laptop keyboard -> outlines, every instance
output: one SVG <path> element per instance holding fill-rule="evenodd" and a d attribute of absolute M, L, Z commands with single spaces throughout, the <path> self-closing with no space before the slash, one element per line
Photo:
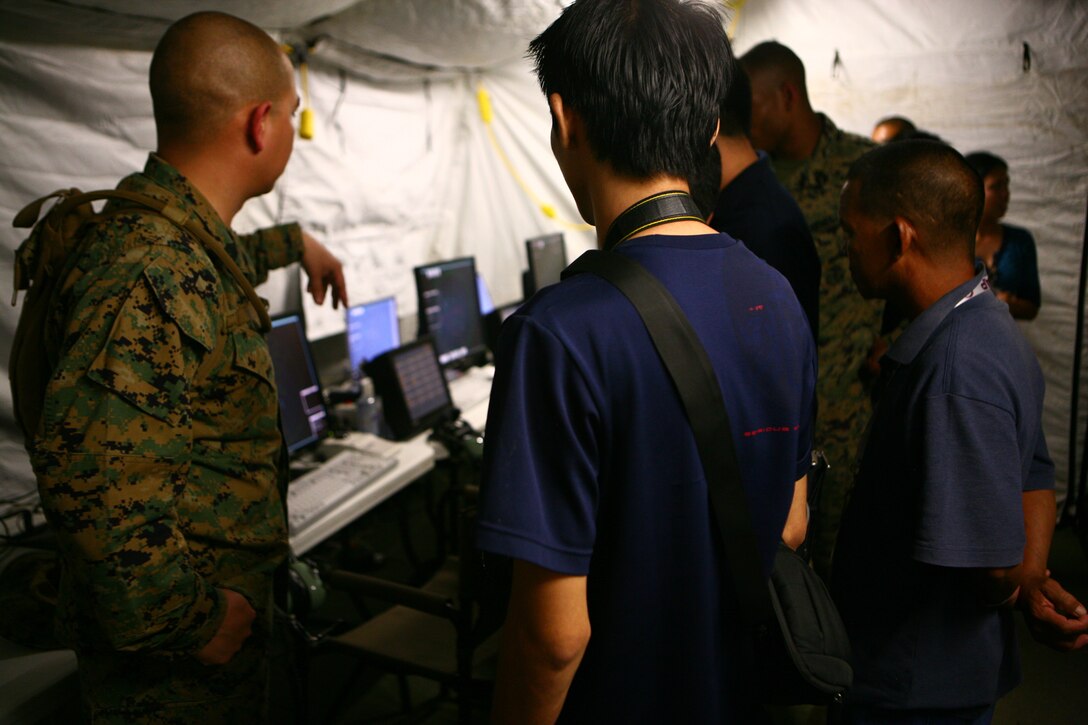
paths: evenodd
<path fill-rule="evenodd" d="M 468 410 L 489 398 L 492 385 L 492 379 L 483 373 L 471 370 L 450 382 L 448 387 L 455 407 L 462 411 Z"/>

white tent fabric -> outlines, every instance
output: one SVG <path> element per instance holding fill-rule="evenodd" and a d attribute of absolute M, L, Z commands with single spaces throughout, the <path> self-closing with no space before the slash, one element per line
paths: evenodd
<path fill-rule="evenodd" d="M 559 13 L 556 3 L 466 3 L 434 13 L 430 2 L 398 3 L 375 0 L 283 37 L 290 42 L 318 38 L 310 53 L 308 91 L 315 118 L 315 139 L 297 142 L 291 162 L 273 192 L 247 204 L 234 223 L 241 232 L 279 221 L 297 220 L 343 259 L 353 302 L 395 294 L 401 316 L 412 318 L 416 307 L 412 267 L 428 261 L 472 255 L 497 304 L 519 299 L 525 237 L 565 230 L 571 258 L 594 244 L 591 232 L 582 224 L 550 153 L 547 106 L 523 58 L 525 44 Z M 65 27 L 63 44 L 49 43 L 43 24 L 74 20 L 51 3 L 24 3 L 17 18 L 0 5 L 0 24 L 35 42 L 12 41 L 10 31 L 0 33 L 0 218 L 10 219 L 25 202 L 60 187 L 104 188 L 142 164 L 155 139 L 146 79 L 151 46 L 169 20 L 147 19 L 145 32 L 125 14 L 117 21 L 124 31 L 116 37 L 102 34 L 109 23 L 94 22 L 98 34 L 72 46 L 73 27 Z M 13 423 L 10 390 L 0 385 L 0 502 L 32 488 L 32 478 Z M 273 276 L 261 292 L 272 300 L 273 311 L 298 304 L 295 268 Z M 343 312 L 315 306 L 305 297 L 309 336 L 317 338 L 343 330 Z M 0 368 L 5 369 L 18 311 L 4 304 L 0 313 Z M 0 258 L 0 280 L 11 280 L 11 254 L 23 232 L 0 224 L 0 244 L 9 251 Z M 136 12 L 136 3 L 97 3 L 116 12 Z M 238 2 L 234 11 L 255 21 L 261 14 L 243 12 L 257 3 Z M 195 8 L 158 7 L 157 12 L 178 17 Z M 541 204 L 556 209 L 555 218 L 543 214 Z M 489 111 L 489 124 L 481 112 L 481 96 Z"/>
<path fill-rule="evenodd" d="M 830 5 L 812 0 L 746 3 L 737 18 L 735 48 L 739 54 L 759 42 L 774 38 L 793 49 L 805 63 L 809 93 L 815 108 L 825 111 L 841 127 L 867 135 L 877 120 L 888 115 L 904 115 L 965 153 L 985 149 L 1005 158 L 1010 165 L 1011 193 L 1008 221 L 1028 228 L 1036 238 L 1043 300 L 1038 318 L 1020 327 L 1035 348 L 1047 380 L 1044 424 L 1062 492 L 1067 484 L 1070 404 L 1078 282 L 1088 191 L 1088 4 L 1069 0 L 1000 1 L 994 0 L 962 0 L 952 3 L 935 0 L 849 0 Z M 1084 430 L 1088 397 L 1081 386 L 1079 431 Z M 997 355 L 1000 351 L 980 350 L 979 355 Z M 1083 444 L 1083 431 L 1074 450 Z"/>
<path fill-rule="evenodd" d="M 561 0 L 322 0 L 298 4 L 280 0 L 209 2 L 114 0 L 0 0 L 0 219 L 10 219 L 25 202 L 59 187 L 103 188 L 141 165 L 155 138 L 145 77 L 153 43 L 171 20 L 198 9 L 219 9 L 245 17 L 297 46 L 310 45 L 309 94 L 316 121 L 313 141 L 297 141 L 292 161 L 273 193 L 249 202 L 234 224 L 242 231 L 281 220 L 298 220 L 345 259 L 353 301 L 395 294 L 403 317 L 415 314 L 411 267 L 435 259 L 473 255 L 498 304 L 519 297 L 524 238 L 549 231 L 565 231 L 570 258 L 594 243 L 591 233 L 577 228 L 578 215 L 550 152 L 548 110 L 523 57 L 526 42 L 560 13 Z M 816 0 L 732 1 L 737 52 L 774 37 L 792 47 L 805 60 L 813 104 L 847 129 L 866 134 L 878 117 L 903 113 L 964 151 L 986 148 L 1009 159 L 1013 184 L 1009 220 L 1029 227 L 1038 241 L 1044 300 L 1039 319 L 1023 326 L 1041 358 L 1049 387 L 1044 420 L 1061 481 L 1065 483 L 1072 348 L 1088 160 L 1088 7 L 1074 0 L 961 0 L 845 0 L 832 5 Z M 0 384 L 0 502 L 33 488 L 31 476 L 12 419 L 9 390 Z M 9 291 L 11 254 L 22 235 L 3 222 L 0 228 L 0 290 Z M 312 337 L 330 334 L 341 327 L 340 315 L 306 306 Z M 0 304 L 0 370 L 4 371 L 18 311 Z M 262 292 L 281 308 L 298 294 L 289 274 L 276 277 Z M 491 123 L 481 112 L 481 88 L 490 103 Z M 1024 42 L 1029 45 L 1030 68 L 1024 70 Z"/>

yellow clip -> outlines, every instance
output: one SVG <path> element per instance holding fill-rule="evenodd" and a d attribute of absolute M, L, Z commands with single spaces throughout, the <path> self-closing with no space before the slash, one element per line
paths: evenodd
<path fill-rule="evenodd" d="M 477 90 L 477 100 L 481 117 L 484 123 L 490 125 L 493 118 L 493 114 L 489 95 L 486 89 L 481 84 Z"/>
<path fill-rule="evenodd" d="M 547 204 L 541 204 L 540 208 L 543 214 L 548 217 L 554 219 L 558 218 L 558 213 L 554 206 Z"/>
<path fill-rule="evenodd" d="M 300 114 L 299 127 L 299 135 L 301 139 L 310 140 L 313 138 L 314 128 L 314 119 L 312 109 L 308 108 L 303 108 Z"/>

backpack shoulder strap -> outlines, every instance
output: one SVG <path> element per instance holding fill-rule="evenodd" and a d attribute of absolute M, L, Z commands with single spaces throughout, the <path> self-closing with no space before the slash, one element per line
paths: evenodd
<path fill-rule="evenodd" d="M 247 278 L 219 241 L 206 231 L 198 220 L 172 203 L 164 202 L 147 195 L 120 189 L 79 192 L 76 188 L 55 192 L 31 202 L 18 213 L 13 222 L 14 226 L 26 228 L 33 226 L 37 221 L 44 203 L 55 197 L 60 199 L 57 208 L 48 214 L 62 221 L 84 204 L 100 200 L 118 199 L 142 206 L 162 216 L 199 239 L 205 248 L 227 271 L 246 296 L 255 313 L 263 333 L 271 330 L 271 322 L 266 307 Z M 21 275 L 29 273 L 32 279 L 38 279 L 42 272 L 42 266 L 53 262 L 47 254 L 40 254 L 36 270 L 22 270 L 20 264 L 15 265 L 15 292 L 26 287 L 28 280 L 23 280 Z M 17 300 L 13 298 L 13 306 Z"/>

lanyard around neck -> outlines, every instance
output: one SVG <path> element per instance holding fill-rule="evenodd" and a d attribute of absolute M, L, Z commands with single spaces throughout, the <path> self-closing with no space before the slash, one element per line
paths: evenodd
<path fill-rule="evenodd" d="M 956 303 L 955 307 L 957 308 L 969 300 L 991 289 L 989 282 L 988 275 L 983 274 L 980 280 L 976 286 L 961 299 Z"/>
<path fill-rule="evenodd" d="M 699 209 L 688 192 L 678 191 L 661 192 L 640 200 L 620 214 L 610 225 L 605 239 L 604 250 L 609 251 L 635 234 L 649 228 L 674 221 L 705 221 Z"/>

